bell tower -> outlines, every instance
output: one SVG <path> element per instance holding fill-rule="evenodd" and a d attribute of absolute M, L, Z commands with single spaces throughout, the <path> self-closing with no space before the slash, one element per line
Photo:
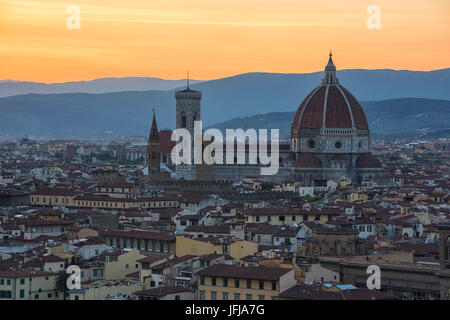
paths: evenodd
<path fill-rule="evenodd" d="M 194 121 L 201 121 L 201 109 L 200 105 L 201 97 L 201 92 L 190 89 L 189 82 L 189 74 L 188 72 L 187 85 L 186 89 L 175 92 L 176 104 L 176 128 L 178 129 L 182 128 L 186 129 L 190 132 L 192 137 L 194 136 Z"/>
<path fill-rule="evenodd" d="M 201 110 L 200 103 L 202 95 L 201 92 L 190 89 L 189 82 L 189 74 L 188 72 L 186 89 L 175 92 L 176 104 L 176 129 L 185 129 L 189 131 L 191 138 L 191 160 L 193 163 L 194 155 L 194 125 L 195 121 L 201 121 Z M 178 165 L 176 169 L 177 173 L 177 177 L 186 179 L 187 180 L 197 180 L 196 167 L 192 162 L 191 164 L 186 164 Z"/>
<path fill-rule="evenodd" d="M 160 180 L 160 172 L 161 158 L 160 143 L 159 134 L 156 119 L 155 112 L 153 109 L 153 118 L 149 137 L 147 149 L 147 157 L 148 177 L 150 181 Z"/>

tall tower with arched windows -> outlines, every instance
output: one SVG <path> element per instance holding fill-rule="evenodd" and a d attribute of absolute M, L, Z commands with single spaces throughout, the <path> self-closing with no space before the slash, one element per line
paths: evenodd
<path fill-rule="evenodd" d="M 186 89 L 175 92 L 176 104 L 176 129 L 186 129 L 190 132 L 191 138 L 191 161 L 194 161 L 194 123 L 201 120 L 201 109 L 200 105 L 201 97 L 201 92 L 190 89 L 189 84 L 189 80 L 188 78 Z M 178 175 L 188 180 L 194 180 L 197 178 L 195 165 L 192 162 L 191 164 L 181 165 L 177 166 L 177 175 Z"/>
<path fill-rule="evenodd" d="M 184 128 L 191 132 L 192 138 L 194 134 L 194 121 L 201 121 L 201 109 L 200 105 L 201 97 L 201 92 L 190 89 L 188 80 L 186 89 L 175 92 L 176 104 L 176 129 Z"/>

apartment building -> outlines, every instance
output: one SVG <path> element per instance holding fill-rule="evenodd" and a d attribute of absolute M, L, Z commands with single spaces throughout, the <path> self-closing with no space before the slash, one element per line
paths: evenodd
<path fill-rule="evenodd" d="M 7 270 L 0 272 L 0 300 L 53 300 L 62 298 L 62 293 L 59 293 L 56 289 L 56 282 L 57 274 L 43 271 L 27 270 Z"/>
<path fill-rule="evenodd" d="M 280 293 L 290 288 L 296 284 L 294 277 L 294 269 L 259 267 L 261 266 L 247 267 L 223 264 L 216 264 L 197 272 L 198 296 L 198 300 L 274 300 L 278 299 Z"/>

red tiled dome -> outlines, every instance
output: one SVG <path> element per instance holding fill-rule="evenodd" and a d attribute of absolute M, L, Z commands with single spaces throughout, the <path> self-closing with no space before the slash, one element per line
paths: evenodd
<path fill-rule="evenodd" d="M 318 159 L 314 154 L 307 152 L 305 153 L 301 153 L 298 159 L 296 160 L 294 164 L 294 168 L 322 168 L 322 165 L 319 159 Z"/>
<path fill-rule="evenodd" d="M 295 137 L 300 129 L 341 128 L 352 128 L 368 130 L 369 126 L 363 109 L 355 97 L 346 89 L 340 85 L 336 75 L 336 70 L 330 55 L 330 59 L 325 70 L 325 75 L 321 85 L 314 89 L 303 101 L 298 108 L 293 121 L 292 128 L 292 133 Z"/>
<path fill-rule="evenodd" d="M 293 133 L 299 129 L 341 128 L 369 129 L 368 123 L 363 109 L 357 100 L 352 96 L 348 90 L 337 84 L 335 85 L 322 85 L 313 90 L 300 105 L 296 112 L 292 126 Z"/>
<path fill-rule="evenodd" d="M 374 156 L 371 154 L 367 153 L 362 155 L 357 159 L 356 164 L 356 168 L 381 168 L 381 164 L 379 160 Z"/>

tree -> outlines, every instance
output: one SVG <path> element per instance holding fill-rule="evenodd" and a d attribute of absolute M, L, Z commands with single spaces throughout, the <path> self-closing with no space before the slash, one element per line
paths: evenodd
<path fill-rule="evenodd" d="M 66 300 L 66 294 L 68 290 L 67 285 L 67 279 L 69 278 L 69 274 L 65 271 L 64 270 L 59 272 L 56 278 L 55 284 L 55 288 L 58 292 L 62 292 L 63 294 L 63 299 Z"/>

